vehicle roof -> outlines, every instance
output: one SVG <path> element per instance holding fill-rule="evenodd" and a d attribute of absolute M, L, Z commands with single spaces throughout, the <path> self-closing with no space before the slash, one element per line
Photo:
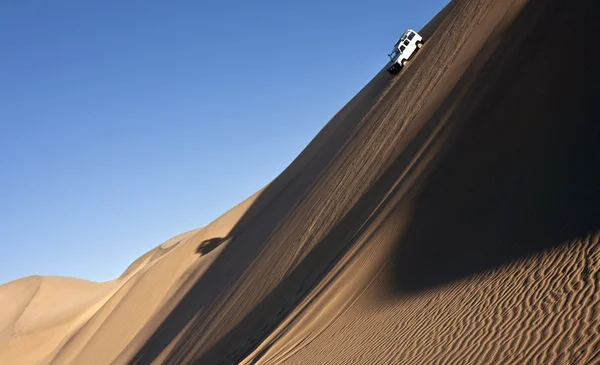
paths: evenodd
<path fill-rule="evenodd" d="M 418 34 L 417 32 L 411 29 L 407 29 L 404 33 L 397 41 L 394 46 L 395 47 L 399 46 L 398 45 L 404 38 L 409 32 L 415 32 L 413 33 Z"/>

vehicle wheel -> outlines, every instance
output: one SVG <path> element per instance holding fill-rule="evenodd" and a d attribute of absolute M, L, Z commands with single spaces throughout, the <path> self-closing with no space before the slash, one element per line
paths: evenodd
<path fill-rule="evenodd" d="M 401 63 L 402 67 L 406 66 L 407 60 L 402 60 Z"/>
<path fill-rule="evenodd" d="M 421 49 L 423 45 L 423 43 L 421 42 L 417 42 L 416 45 L 418 49 Z"/>

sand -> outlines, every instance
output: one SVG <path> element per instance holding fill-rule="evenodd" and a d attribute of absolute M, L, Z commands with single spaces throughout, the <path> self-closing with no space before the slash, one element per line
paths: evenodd
<path fill-rule="evenodd" d="M 138 259 L 119 278 L 102 284 L 67 278 L 29 277 L 0 286 L 0 364 L 600 364 L 600 155 L 595 147 L 600 128 L 593 101 L 599 73 L 591 62 L 592 27 L 600 11 L 595 1 L 513 0 L 453 0 L 421 31 L 428 42 L 401 73 L 393 77 L 383 70 L 341 109 L 287 169 L 267 186 L 205 227 L 176 236 Z"/>

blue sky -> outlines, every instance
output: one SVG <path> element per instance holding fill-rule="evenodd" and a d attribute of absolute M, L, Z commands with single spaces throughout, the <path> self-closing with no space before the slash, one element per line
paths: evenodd
<path fill-rule="evenodd" d="M 392 46 L 406 28 L 419 29 L 446 4 L 446 0 L 295 1 L 102 1 L 5 1 L 0 4 L 0 284 L 33 274 L 70 276 L 103 282 L 119 276 L 134 259 L 176 234 L 205 225 L 276 177 L 302 150 L 334 114 L 384 66 Z"/>

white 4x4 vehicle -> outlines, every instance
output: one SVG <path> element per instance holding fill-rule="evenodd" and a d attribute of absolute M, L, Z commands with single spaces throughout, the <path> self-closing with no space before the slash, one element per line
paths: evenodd
<path fill-rule="evenodd" d="M 400 71 L 406 64 L 409 59 L 416 51 L 422 47 L 424 43 L 422 37 L 412 29 L 408 29 L 396 43 L 393 52 L 388 55 L 392 62 L 391 66 L 387 70 L 389 73 L 394 74 Z"/>

